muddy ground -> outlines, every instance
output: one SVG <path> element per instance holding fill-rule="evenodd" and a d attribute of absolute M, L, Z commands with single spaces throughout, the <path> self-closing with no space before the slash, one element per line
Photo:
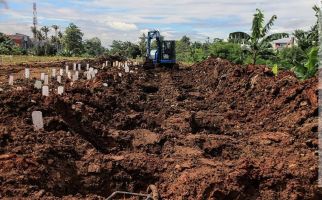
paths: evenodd
<path fill-rule="evenodd" d="M 53 95 L 43 98 L 40 92 L 32 87 L 33 83 L 20 82 L 20 91 L 5 84 L 0 87 L 6 89 L 0 93 L 0 199 L 104 199 L 116 190 L 146 193 L 147 187 L 151 184 L 157 185 L 159 196 L 164 199 L 321 199 L 321 194 L 317 186 L 318 170 L 317 141 L 318 119 L 317 78 L 299 82 L 292 73 L 282 72 L 276 77 L 265 66 L 237 66 L 220 59 L 211 58 L 190 68 L 177 70 L 159 69 L 146 70 L 139 68 L 132 73 L 125 74 L 123 70 L 110 67 L 100 71 L 96 79 L 91 81 L 82 80 L 71 86 L 67 82 L 64 96 Z M 45 128 L 41 131 L 34 131 L 31 118 L 31 111 L 40 110 L 44 114 Z M 123 199 L 129 196 L 118 196 Z M 122 71 L 122 77 L 117 76 Z"/>

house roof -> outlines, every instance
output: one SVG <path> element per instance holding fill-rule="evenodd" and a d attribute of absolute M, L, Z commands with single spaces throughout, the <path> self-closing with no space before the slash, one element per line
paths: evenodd
<path fill-rule="evenodd" d="M 273 43 L 285 43 L 286 44 L 291 42 L 292 38 L 281 38 L 283 39 L 275 40 L 274 39 Z"/>
<path fill-rule="evenodd" d="M 26 35 L 17 33 L 14 35 L 8 35 L 8 36 L 11 40 L 20 41 L 26 41 L 30 40 L 30 37 Z"/>
<path fill-rule="evenodd" d="M 29 36 L 27 35 L 22 34 L 18 33 L 17 33 L 13 35 L 8 35 L 8 37 L 13 38 L 21 38 L 28 37 L 29 39 Z"/>

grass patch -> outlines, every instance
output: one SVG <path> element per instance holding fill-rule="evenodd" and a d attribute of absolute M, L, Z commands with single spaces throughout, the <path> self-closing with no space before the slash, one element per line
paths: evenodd
<path fill-rule="evenodd" d="M 85 59 L 89 59 L 89 57 L 72 57 L 54 56 L 35 56 L 17 55 L 0 55 L 0 65 L 7 65 L 14 64 L 12 65 L 19 64 L 28 63 L 45 62 L 64 61 L 72 61 L 77 60 L 77 61 Z"/>

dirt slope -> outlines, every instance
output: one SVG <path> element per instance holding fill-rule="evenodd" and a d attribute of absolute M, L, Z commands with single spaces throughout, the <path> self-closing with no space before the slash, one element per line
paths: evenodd
<path fill-rule="evenodd" d="M 66 92 L 63 96 L 42 97 L 39 92 L 32 88 L 32 83 L 23 87 L 21 91 L 13 90 L 0 92 L 0 198 L 53 199 L 103 199 L 116 190 L 121 190 L 144 193 L 149 184 L 155 184 L 162 199 L 319 199 L 321 194 L 317 188 L 318 162 L 317 152 L 318 148 L 317 131 L 318 123 L 317 79 L 300 82 L 291 73 L 283 72 L 276 77 L 265 66 L 237 66 L 223 60 L 211 58 L 188 69 L 175 70 L 155 69 L 145 71 L 139 68 L 135 73 L 123 74 L 122 78 L 118 76 L 120 69 L 112 68 L 101 71 L 95 81 L 83 80 L 72 86 L 67 85 Z M 45 130 L 37 132 L 33 130 L 30 113 L 35 110 L 42 110 L 45 121 Z M 107 82 L 108 88 L 102 85 Z"/>

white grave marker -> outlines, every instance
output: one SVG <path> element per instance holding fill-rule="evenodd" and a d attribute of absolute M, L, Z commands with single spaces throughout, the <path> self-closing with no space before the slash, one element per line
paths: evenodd
<path fill-rule="evenodd" d="M 42 89 L 42 94 L 43 96 L 47 96 L 48 98 L 49 94 L 49 87 L 47 86 L 43 86 Z"/>
<path fill-rule="evenodd" d="M 54 67 L 52 70 L 52 76 L 53 78 L 56 77 L 56 69 Z"/>
<path fill-rule="evenodd" d="M 74 63 L 73 66 L 73 70 L 76 71 L 76 63 Z"/>
<path fill-rule="evenodd" d="M 122 73 L 118 73 L 119 77 L 122 77 Z"/>
<path fill-rule="evenodd" d="M 68 74 L 69 70 L 69 66 L 67 64 L 65 68 L 66 74 Z"/>
<path fill-rule="evenodd" d="M 9 78 L 9 85 L 13 85 L 14 83 L 14 79 L 13 75 L 10 75 Z"/>
<path fill-rule="evenodd" d="M 87 80 L 91 80 L 91 74 L 89 71 L 87 72 L 86 73 Z"/>
<path fill-rule="evenodd" d="M 72 77 L 71 72 L 68 72 L 67 74 L 69 79 L 73 78 L 71 77 L 71 75 Z"/>
<path fill-rule="evenodd" d="M 33 111 L 32 114 L 32 119 L 34 127 L 34 130 L 37 131 L 44 128 L 43 118 L 42 113 L 41 111 Z"/>
<path fill-rule="evenodd" d="M 86 69 L 88 72 L 89 68 L 89 64 L 86 65 Z"/>
<path fill-rule="evenodd" d="M 60 83 L 61 83 L 61 76 L 57 76 L 57 82 Z"/>
<path fill-rule="evenodd" d="M 78 64 L 78 71 L 81 71 L 81 64 Z"/>
<path fill-rule="evenodd" d="M 94 78 L 95 78 L 95 71 L 90 71 L 91 79 Z"/>
<path fill-rule="evenodd" d="M 48 85 L 49 83 L 49 79 L 48 75 L 45 75 L 44 78 L 44 85 Z"/>
<path fill-rule="evenodd" d="M 63 86 L 59 86 L 58 89 L 58 95 L 62 95 L 64 91 L 64 87 Z"/>
<path fill-rule="evenodd" d="M 41 73 L 41 74 L 40 78 L 43 82 L 45 78 L 45 73 Z"/>
<path fill-rule="evenodd" d="M 25 68 L 25 78 L 28 79 L 30 78 L 30 69 L 29 68 Z"/>
<path fill-rule="evenodd" d="M 77 75 L 75 74 L 73 75 L 72 76 L 72 80 L 73 82 L 78 80 Z"/>
<path fill-rule="evenodd" d="M 42 89 L 42 81 L 38 80 L 37 79 L 34 85 L 35 88 L 38 89 Z"/>
<path fill-rule="evenodd" d="M 125 72 L 128 73 L 130 72 L 129 66 L 126 64 L 125 65 Z"/>
<path fill-rule="evenodd" d="M 59 75 L 62 76 L 63 76 L 63 69 L 60 69 Z"/>

